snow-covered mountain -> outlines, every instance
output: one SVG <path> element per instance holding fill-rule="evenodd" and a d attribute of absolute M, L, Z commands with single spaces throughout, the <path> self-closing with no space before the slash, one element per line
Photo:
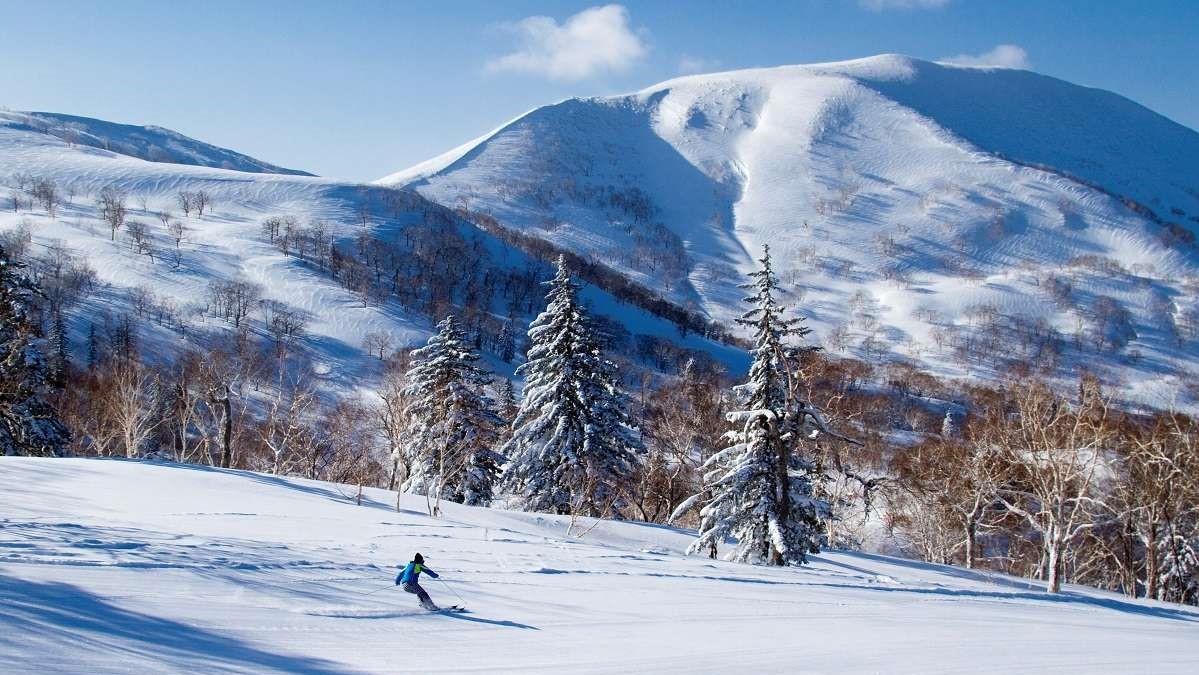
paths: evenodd
<path fill-rule="evenodd" d="M 1109 380 L 1131 401 L 1191 406 L 1197 398 L 1186 390 L 1199 368 L 1199 259 L 1190 240 L 1199 212 L 1199 135 L 1119 96 L 1023 71 L 945 66 L 895 55 L 841 63 L 754 70 L 679 78 L 626 96 L 571 100 L 537 109 L 471 143 L 370 186 L 300 175 L 168 131 L 46 113 L 0 113 L 0 201 L 20 191 L 15 176 L 51 178 L 61 187 L 63 202 L 55 218 L 39 209 L 0 209 L 0 230 L 25 224 L 40 248 L 60 243 L 92 263 L 105 287 L 72 320 L 76 349 L 90 321 L 130 311 L 132 293 L 147 287 L 203 329 L 207 289 L 214 279 L 244 278 L 262 285 L 265 298 L 286 303 L 311 317 L 307 338 L 321 368 L 351 387 L 372 364 L 360 344 L 370 332 L 394 333 L 398 344 L 419 342 L 432 324 L 393 303 L 370 303 L 269 243 L 258 225 L 266 216 L 285 215 L 327 227 L 329 236 L 348 245 L 363 233 L 391 239 L 433 216 L 457 222 L 500 269 L 527 269 L 530 253 L 457 219 L 448 208 L 490 215 L 500 227 L 572 250 L 686 309 L 727 327 L 742 310 L 740 285 L 765 243 L 819 341 L 836 353 L 912 362 L 943 376 L 987 377 L 1025 363 L 1068 379 L 1083 367 Z M 185 224 L 185 263 L 173 268 L 137 252 L 101 224 L 94 197 L 107 187 L 128 193 L 132 219 L 153 225 L 164 210 Z M 706 351 L 737 370 L 745 355 L 677 330 L 671 323 L 591 288 L 588 301 L 627 331 L 632 345 L 641 334 Z M 209 192 L 217 207 L 202 217 L 179 213 L 179 192 Z M 164 227 L 149 228 L 156 250 L 173 247 Z M 180 331 L 151 327 L 150 342 L 176 340 Z M 499 322 L 512 311 L 498 300 L 488 308 Z M 405 194 L 397 211 L 392 194 Z"/>
<path fill-rule="evenodd" d="M 60 251 L 84 262 L 95 272 L 97 286 L 68 316 L 71 348 L 80 364 L 86 355 L 89 331 L 114 327 L 122 315 L 136 317 L 138 340 L 151 360 L 174 357 L 182 347 L 203 345 L 202 335 L 231 331 L 229 323 L 211 315 L 213 283 L 244 280 L 261 287 L 261 297 L 305 318 L 302 346 L 327 386 L 343 393 L 371 387 L 381 368 L 364 344 L 368 335 L 387 334 L 393 349 L 424 343 L 435 321 L 386 296 L 367 300 L 302 254 L 284 253 L 260 227 L 265 217 L 292 216 L 296 227 L 353 249 L 364 236 L 387 241 L 425 237 L 442 226 L 460 230 L 471 253 L 484 263 L 479 271 L 533 273 L 531 297 L 539 301 L 543 291 L 537 283 L 551 275 L 551 267 L 457 219 L 449 211 L 409 191 L 308 176 L 243 171 L 151 161 L 103 150 L 20 124 L 0 124 L 0 232 L 10 235 L 20 229 L 32 238 L 30 257 L 58 256 Z M 584 294 L 594 310 L 629 330 L 630 340 L 637 335 L 655 336 L 711 353 L 726 363 L 744 363 L 743 353 L 694 336 L 681 339 L 672 323 L 621 303 L 596 287 L 588 287 Z M 128 222 L 144 225 L 149 245 L 140 251 L 124 226 L 114 236 L 102 219 L 96 197 L 109 188 L 125 194 Z M 58 203 L 53 214 L 35 202 L 18 182 L 45 179 L 57 186 Z M 207 192 L 212 204 L 208 212 L 184 214 L 178 202 L 179 193 Z M 514 312 L 504 298 L 494 297 L 487 308 L 501 322 Z M 176 243 L 161 217 L 183 225 L 181 242 Z M 208 158 L 242 155 L 202 144 Z M 264 338 L 266 331 L 254 308 L 252 333 Z M 451 304 L 462 302 L 463 289 L 448 289 Z M 528 320 L 529 308 L 515 310 L 517 322 Z M 511 364 L 492 364 L 503 373 L 511 372 Z M 95 128 L 124 128 L 110 123 L 98 123 Z M 22 203 L 17 210 L 11 206 L 13 197 Z"/>
<path fill-rule="evenodd" d="M 690 673 L 703 672 L 808 673 L 1053 672 L 1190 674 L 1199 658 L 1199 611 L 1071 585 L 1060 595 L 1044 594 L 1042 582 L 862 553 L 826 550 L 801 569 L 756 567 L 682 555 L 694 533 L 661 526 L 585 518 L 568 533 L 568 517 L 446 505 L 442 518 L 427 517 L 424 497 L 396 494 L 369 488 L 360 507 L 351 486 L 204 467 L 115 460 L 0 458 L 0 476 L 9 496 L 0 525 L 0 671 L 7 673 L 389 673 Z M 392 584 L 396 569 L 419 551 L 442 579 L 421 578 L 435 602 L 466 602 L 468 614 L 427 613 Z"/>
<path fill-rule="evenodd" d="M 214 146 L 162 127 L 121 124 L 85 117 L 57 113 L 39 112 L 15 112 L 0 110 L 0 126 L 40 133 L 58 138 L 72 146 L 79 145 L 159 163 L 168 163 L 227 169 L 246 172 L 311 176 L 307 172 L 279 167 L 225 148 Z"/>
<path fill-rule="evenodd" d="M 679 78 L 624 96 L 568 100 L 534 110 L 469 144 L 377 182 L 408 187 L 440 203 L 489 215 L 508 228 L 541 237 L 605 263 L 673 300 L 728 324 L 741 310 L 738 286 L 766 244 L 822 341 L 837 351 L 913 360 L 946 376 L 1004 371 L 1018 361 L 1064 374 L 1082 366 L 1128 388 L 1131 397 L 1163 404 L 1196 371 L 1196 289 L 1199 272 L 1192 231 L 1199 230 L 1199 134 L 1120 96 L 1025 71 L 952 66 L 886 55 L 848 62 L 739 71 Z"/>

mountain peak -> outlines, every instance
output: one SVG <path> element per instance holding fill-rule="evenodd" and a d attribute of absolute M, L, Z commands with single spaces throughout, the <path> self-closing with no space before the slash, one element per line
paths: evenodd
<path fill-rule="evenodd" d="M 466 204 L 510 228 L 606 264 L 682 306 L 696 307 L 718 322 L 730 323 L 740 310 L 736 279 L 751 268 L 764 242 L 779 252 L 779 274 L 806 290 L 805 311 L 817 332 L 851 344 L 890 344 L 895 358 L 913 358 L 948 376 L 977 371 L 977 365 L 934 356 L 922 345 L 944 338 L 944 317 L 959 317 L 972 306 L 1008 307 L 1012 322 L 1042 321 L 1059 334 L 1075 333 L 1098 314 L 1087 302 L 1118 297 L 1142 342 L 1128 349 L 1175 364 L 1164 370 L 1182 374 L 1189 358 L 1172 349 L 1161 314 L 1162 299 L 1187 295 L 1176 283 L 1185 275 L 1199 274 L 1193 250 L 1175 244 L 1199 226 L 1199 135 L 1119 95 L 1022 70 L 957 67 L 891 53 L 847 61 L 742 70 L 680 77 L 622 96 L 572 99 L 537 109 L 471 143 L 380 182 L 408 186 L 441 204 Z M 1093 271 L 1076 272 L 1086 291 L 1066 314 L 1046 300 L 1042 281 L 1081 260 L 1113 260 L 1103 269 L 1154 270 L 1135 292 Z M 961 293 L 965 281 L 994 277 L 999 285 Z M 1130 366 L 1110 353 L 1104 362 L 1117 373 Z M 866 336 L 852 326 L 859 314 Z"/>

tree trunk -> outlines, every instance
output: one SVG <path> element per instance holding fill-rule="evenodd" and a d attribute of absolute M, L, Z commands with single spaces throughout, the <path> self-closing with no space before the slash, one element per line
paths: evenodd
<path fill-rule="evenodd" d="M 974 569 L 977 543 L 977 520 L 972 517 L 967 520 L 966 526 L 965 551 L 965 565 L 967 569 Z"/>
<path fill-rule="evenodd" d="M 1048 582 L 1047 591 L 1051 593 L 1059 593 L 1061 589 L 1064 560 L 1064 543 L 1054 532 L 1048 540 L 1047 561 L 1047 576 Z"/>
<path fill-rule="evenodd" d="M 224 419 L 222 434 L 222 451 L 221 468 L 229 468 L 231 464 L 232 448 L 231 442 L 232 432 L 231 397 L 231 392 L 229 386 L 225 385 L 225 396 L 219 401 L 223 407 Z"/>
<path fill-rule="evenodd" d="M 400 461 L 398 452 L 393 451 L 393 466 L 392 468 L 388 486 L 388 490 L 395 490 L 398 476 Z"/>
<path fill-rule="evenodd" d="M 1160 590 L 1159 579 L 1159 561 L 1157 541 L 1157 528 L 1151 524 L 1147 529 L 1145 540 L 1146 544 L 1145 558 L 1146 572 L 1146 597 L 1150 598 L 1159 599 Z"/>
<path fill-rule="evenodd" d="M 767 419 L 768 433 L 768 441 L 775 449 L 775 507 L 778 520 L 785 526 L 790 522 L 790 500 L 787 451 L 783 443 L 777 439 L 778 430 L 774 421 Z M 781 552 L 771 542 L 769 564 L 777 566 L 785 565 Z"/>

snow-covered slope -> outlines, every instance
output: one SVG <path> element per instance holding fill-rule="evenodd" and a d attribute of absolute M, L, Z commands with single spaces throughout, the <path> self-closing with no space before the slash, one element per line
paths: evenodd
<path fill-rule="evenodd" d="M 1160 220 L 1199 230 L 1199 134 L 1121 97 L 1024 71 L 949 66 L 890 55 L 848 62 L 681 77 L 627 96 L 569 100 L 534 110 L 482 139 L 379 182 L 413 187 L 435 201 L 493 215 L 503 225 L 543 237 L 606 262 L 634 278 L 726 323 L 740 311 L 738 285 L 765 244 L 771 244 L 785 283 L 802 288 L 801 305 L 825 340 L 837 333 L 850 351 L 882 352 L 918 360 L 947 375 L 972 375 L 1001 365 L 951 357 L 956 345 L 944 335 L 978 329 L 977 314 L 999 315 L 1016 334 L 1027 328 L 1080 346 L 1060 364 L 1063 372 L 1082 361 L 1117 383 L 1153 380 L 1163 389 L 1133 395 L 1161 403 L 1191 371 L 1197 353 L 1187 333 L 1195 295 L 1187 281 L 1199 273 L 1193 248 L 1177 242 Z M 1136 334 L 1126 345 L 1099 345 L 1100 315 L 1114 306 Z"/>
<path fill-rule="evenodd" d="M 181 164 L 259 173 L 269 173 L 310 176 L 307 172 L 279 167 L 233 151 L 196 140 L 171 130 L 156 126 L 137 126 L 66 114 L 42 112 L 13 112 L 0 110 L 0 126 L 46 134 L 67 142 L 154 162 Z"/>
<path fill-rule="evenodd" d="M 368 489 L 363 506 L 354 506 L 351 487 L 233 471 L 124 461 L 0 458 L 0 481 L 7 487 L 0 527 L 0 673 L 455 673 L 957 673 L 1190 673 L 1199 658 L 1199 611 L 1069 586 L 1060 596 L 1047 596 L 1036 582 L 865 554 L 826 551 L 802 569 L 767 569 L 683 556 L 689 532 L 632 523 L 604 522 L 580 536 L 567 535 L 564 518 L 448 505 L 443 518 L 426 517 L 424 499 L 405 495 L 396 513 L 394 493 Z M 436 601 L 446 604 L 465 598 L 468 614 L 428 614 L 392 585 L 395 566 L 420 551 L 445 582 L 421 579 Z"/>
<path fill-rule="evenodd" d="M 213 281 L 242 279 L 261 285 L 263 299 L 280 302 L 308 319 L 303 344 L 328 388 L 341 390 L 370 389 L 381 368 L 363 347 L 364 338 L 371 333 L 389 333 L 394 348 L 423 343 L 431 328 L 429 319 L 413 315 L 394 301 L 369 304 L 312 265 L 273 246 L 259 226 L 266 216 L 294 216 L 303 228 L 320 220 L 331 238 L 347 244 L 365 232 L 389 239 L 436 213 L 449 213 L 415 194 L 406 193 L 402 202 L 393 201 L 395 190 L 316 177 L 247 172 L 152 162 L 89 147 L 25 128 L 0 125 L 0 232 L 26 226 L 33 239 L 32 256 L 44 256 L 49 246 L 61 246 L 93 267 L 101 286 L 68 316 L 73 348 L 79 360 L 86 355 L 86 338 L 93 323 L 102 330 L 125 313 L 137 317 L 140 341 L 150 358 L 172 357 L 185 342 L 206 331 L 230 330 L 228 323 L 205 314 Z M 709 352 L 735 369 L 745 362 L 743 353 L 692 336 L 680 338 L 673 324 L 619 303 L 601 290 L 588 286 L 585 298 L 597 312 L 616 318 L 634 334 L 654 335 Z M 113 237 L 100 219 L 95 197 L 107 187 L 127 193 L 128 220 L 146 224 L 157 257 L 138 254 L 124 230 Z M 11 193 L 23 197 L 13 178 L 19 173 L 55 181 L 62 202 L 53 218 L 42 208 L 25 206 L 15 212 L 8 206 Z M 500 269 L 536 269 L 536 260 L 479 232 L 488 262 Z M 202 216 L 182 214 L 177 202 L 178 192 L 203 190 L 213 197 L 213 208 Z M 163 210 L 187 227 L 178 266 L 167 260 L 175 244 L 158 218 Z M 168 308 L 174 319 L 164 321 L 158 310 L 136 311 L 139 288 L 152 292 L 157 306 Z M 366 227 L 359 219 L 363 207 L 371 213 Z M 496 306 L 497 317 L 507 317 L 508 309 Z"/>
<path fill-rule="evenodd" d="M 309 318 L 306 342 L 319 372 L 329 375 L 330 384 L 348 388 L 373 371 L 373 366 L 361 347 L 364 334 L 374 331 L 391 331 L 398 345 L 422 340 L 427 329 L 391 307 L 367 307 L 352 293 L 268 244 L 260 231 L 259 220 L 269 215 L 296 215 L 303 224 L 317 218 L 329 220 L 333 236 L 348 236 L 357 191 L 354 186 L 319 178 L 256 173 L 152 162 L 83 146 L 72 147 L 57 137 L 0 125 L 0 186 L 20 172 L 55 180 L 64 202 L 53 219 L 41 210 L 0 213 L 0 230 L 26 225 L 34 238 L 33 255 L 43 255 L 47 247 L 60 244 L 94 268 L 102 286 L 70 316 L 72 343 L 81 359 L 90 325 L 103 326 L 124 314 L 134 315 L 132 292 L 139 288 L 149 289 L 159 301 L 174 308 L 186 329 L 168 327 L 148 319 L 140 322 L 139 333 L 145 352 L 153 358 L 173 355 L 184 334 L 221 327 L 221 322 L 204 316 L 209 286 L 215 280 L 244 279 L 263 285 L 263 298 L 282 302 Z M 113 241 L 94 204 L 97 193 L 106 188 L 116 188 L 128 194 L 129 220 L 148 224 L 158 259 L 135 253 L 123 233 Z M 179 267 L 167 263 L 164 254 L 175 246 L 157 218 L 158 211 L 168 211 L 187 228 Z M 211 213 L 185 217 L 176 204 L 177 192 L 206 190 L 215 201 Z"/>

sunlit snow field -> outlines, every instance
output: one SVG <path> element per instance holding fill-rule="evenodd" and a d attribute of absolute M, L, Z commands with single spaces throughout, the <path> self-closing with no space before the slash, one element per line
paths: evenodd
<path fill-rule="evenodd" d="M 566 518 L 446 505 L 444 518 L 429 518 L 423 497 L 404 496 L 397 514 L 394 493 L 368 488 L 363 506 L 353 504 L 353 487 L 226 470 L 119 460 L 0 458 L 0 516 L 0 672 L 11 673 L 665 673 L 1192 673 L 1199 660 L 1199 610 L 1070 586 L 1059 596 L 1047 595 L 1036 582 L 860 553 L 824 552 L 804 568 L 770 569 L 684 556 L 690 533 L 666 527 L 585 520 L 568 536 Z M 466 600 L 468 614 L 429 614 L 418 609 L 415 598 L 392 587 L 396 566 L 420 551 L 446 584 L 424 576 L 421 581 L 440 604 Z"/>

